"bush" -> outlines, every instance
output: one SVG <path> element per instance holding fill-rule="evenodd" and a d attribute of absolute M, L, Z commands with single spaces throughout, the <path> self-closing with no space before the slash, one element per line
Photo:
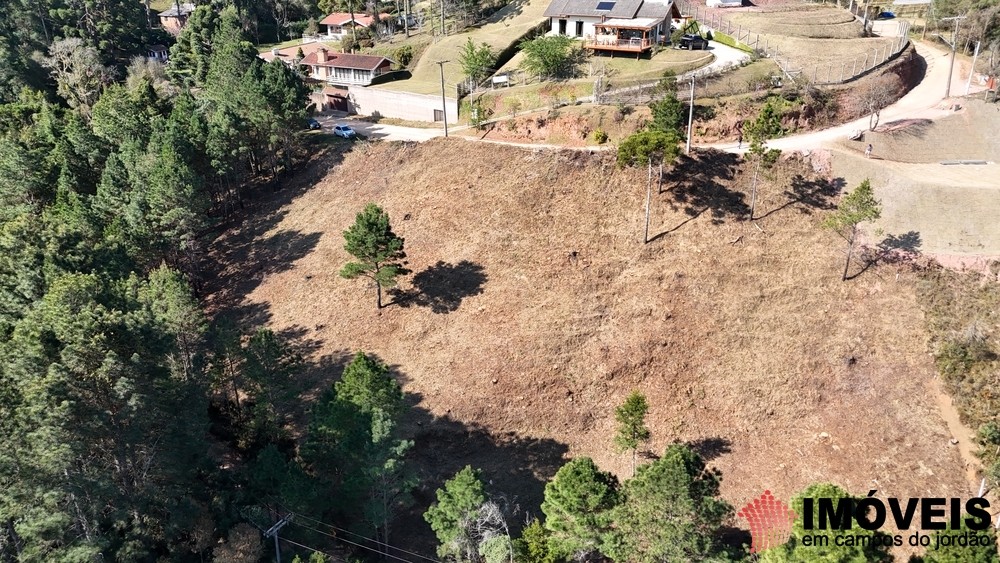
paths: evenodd
<path fill-rule="evenodd" d="M 599 144 L 605 144 L 609 139 L 609 135 L 602 129 L 596 129 L 593 133 L 593 140 Z"/>
<path fill-rule="evenodd" d="M 400 68 L 407 68 L 413 59 L 413 49 L 411 45 L 404 45 L 395 50 L 394 54 L 394 58 Z"/>
<path fill-rule="evenodd" d="M 570 78 L 576 74 L 576 64 L 581 56 L 581 50 L 573 39 L 567 36 L 558 35 L 554 36 L 544 36 L 521 42 L 521 49 L 525 56 L 521 66 L 528 74 L 537 76 L 557 78 Z"/>
<path fill-rule="evenodd" d="M 358 44 L 350 34 L 346 34 L 341 41 L 341 47 L 345 53 L 351 53 L 360 46 Z"/>
<path fill-rule="evenodd" d="M 773 167 L 777 162 L 782 153 L 781 149 L 769 149 L 763 153 L 761 163 L 764 168 L 769 169 Z"/>
<path fill-rule="evenodd" d="M 981 338 L 971 337 L 969 338 L 954 339 L 944 343 L 937 355 L 936 360 L 937 367 L 946 381 L 953 381 L 963 379 L 977 363 L 990 361 L 994 355 L 987 342 Z"/>

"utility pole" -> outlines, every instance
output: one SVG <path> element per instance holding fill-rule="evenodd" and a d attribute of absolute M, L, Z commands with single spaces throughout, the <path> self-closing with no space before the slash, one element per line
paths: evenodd
<path fill-rule="evenodd" d="M 442 115 L 444 127 L 444 136 L 448 138 L 447 107 L 445 93 L 445 84 L 443 70 L 443 64 L 451 61 L 446 60 L 444 61 L 437 61 L 438 66 L 439 64 L 441 87 L 442 105 Z"/>
<path fill-rule="evenodd" d="M 274 542 L 276 562 L 281 563 L 281 559 L 279 541 L 279 531 L 293 519 L 291 513 L 281 519 L 264 533 L 264 537 L 267 538 L 273 537 Z"/>
<path fill-rule="evenodd" d="M 971 68 L 965 91 L 965 95 L 968 96 L 970 92 L 972 79 L 975 72 L 975 65 L 977 61 L 979 55 L 980 49 L 980 41 L 977 41 L 975 49 Z"/>
<path fill-rule="evenodd" d="M 946 90 L 946 98 L 950 97 L 952 77 L 956 56 L 958 33 L 958 29 L 960 20 L 964 19 L 968 16 L 954 16 L 956 17 L 942 18 L 941 21 L 948 21 L 955 20 L 955 28 L 953 38 L 951 45 L 952 49 L 949 69 Z"/>
<path fill-rule="evenodd" d="M 691 150 L 692 129 L 693 123 L 694 94 L 695 84 L 695 77 L 692 73 L 691 80 L 691 86 L 690 99 L 689 112 L 688 127 L 686 149 L 685 154 L 689 155 Z"/>

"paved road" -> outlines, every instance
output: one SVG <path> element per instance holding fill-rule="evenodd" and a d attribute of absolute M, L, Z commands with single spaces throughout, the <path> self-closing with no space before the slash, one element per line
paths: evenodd
<path fill-rule="evenodd" d="M 902 119 L 937 119 L 948 115 L 952 112 L 946 108 L 951 104 L 945 101 L 945 91 L 949 66 L 949 54 L 943 51 L 915 41 L 914 45 L 918 55 L 924 58 L 927 64 L 927 71 L 922 81 L 902 98 L 882 111 L 880 117 L 880 123 L 886 123 Z M 768 141 L 768 147 L 784 150 L 810 150 L 820 148 L 826 143 L 848 138 L 853 131 L 859 130 L 864 131 L 868 129 L 869 118 L 867 116 L 845 124 L 818 131 Z M 965 92 L 965 82 L 959 74 L 959 66 L 956 65 L 952 80 L 952 93 L 956 94 Z M 745 148 L 738 150 L 735 142 L 700 145 L 737 153 L 745 152 Z M 981 91 L 981 87 L 973 86 L 972 92 Z"/>

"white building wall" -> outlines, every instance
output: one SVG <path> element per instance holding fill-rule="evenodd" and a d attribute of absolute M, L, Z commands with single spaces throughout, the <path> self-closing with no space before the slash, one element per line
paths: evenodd
<path fill-rule="evenodd" d="M 348 86 L 350 111 L 361 115 L 387 117 L 415 121 L 435 122 L 435 110 L 442 111 L 442 98 L 438 95 L 428 95 L 366 87 Z M 454 98 L 446 98 L 445 103 L 448 123 L 458 123 L 458 100 Z"/>
<path fill-rule="evenodd" d="M 594 25 L 601 22 L 601 18 L 591 17 L 569 16 L 566 18 L 558 18 L 554 17 L 550 18 L 550 34 L 559 34 L 560 24 L 561 19 L 566 19 L 566 35 L 571 37 L 582 38 L 594 35 Z M 583 33 L 577 36 L 576 32 L 577 22 L 583 22 Z"/>

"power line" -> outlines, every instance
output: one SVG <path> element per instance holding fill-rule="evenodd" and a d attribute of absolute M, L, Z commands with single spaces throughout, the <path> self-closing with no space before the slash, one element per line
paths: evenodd
<path fill-rule="evenodd" d="M 439 560 L 435 559 L 388 544 L 368 537 L 361 534 L 332 525 L 311 517 L 298 513 L 294 513 L 297 517 L 312 521 L 319 525 L 325 526 L 338 532 L 346 533 L 376 544 L 393 549 L 411 556 L 435 563 L 443 563 Z M 338 536 L 334 536 L 325 533 L 319 530 L 312 530 L 338 539 L 342 539 Z"/>
<path fill-rule="evenodd" d="M 308 546 L 302 544 L 288 539 L 281 536 L 280 541 L 288 543 L 301 548 L 308 549 L 314 552 L 319 553 L 332 558 L 336 561 L 344 561 L 342 558 L 315 548 Z"/>
<path fill-rule="evenodd" d="M 414 563 L 408 560 L 386 553 L 384 553 L 378 550 L 365 545 L 347 540 L 343 538 L 294 521 L 291 521 L 292 524 L 305 528 L 312 531 L 329 537 L 341 542 L 374 552 L 386 557 L 388 557 L 406 563 Z"/>

